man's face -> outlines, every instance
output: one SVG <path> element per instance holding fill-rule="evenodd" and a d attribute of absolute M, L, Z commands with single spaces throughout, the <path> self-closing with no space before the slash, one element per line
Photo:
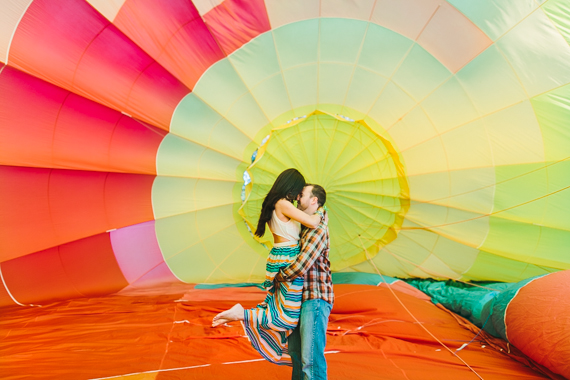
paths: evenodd
<path fill-rule="evenodd" d="M 305 211 L 309 206 L 310 208 L 310 204 L 312 197 L 312 190 L 313 186 L 305 186 L 303 189 L 301 194 L 298 200 L 297 208 L 302 211 Z"/>

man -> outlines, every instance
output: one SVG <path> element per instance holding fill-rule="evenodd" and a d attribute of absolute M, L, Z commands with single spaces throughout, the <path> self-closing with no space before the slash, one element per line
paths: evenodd
<path fill-rule="evenodd" d="M 329 258 L 329 237 L 326 212 L 323 212 L 323 217 L 318 227 L 313 229 L 304 228 L 301 237 L 301 251 L 295 262 L 280 271 L 276 277 L 276 281 L 290 281 L 299 276 L 303 276 L 304 280 L 301 311 L 298 325 L 288 339 L 289 353 L 293 362 L 292 380 L 316 380 L 327 379 L 327 365 L 324 353 L 326 342 L 326 332 L 328 321 L 334 298 Z M 324 206 L 326 199 L 326 192 L 320 185 L 306 185 L 298 201 L 298 208 L 310 215 L 314 214 L 318 208 Z"/>

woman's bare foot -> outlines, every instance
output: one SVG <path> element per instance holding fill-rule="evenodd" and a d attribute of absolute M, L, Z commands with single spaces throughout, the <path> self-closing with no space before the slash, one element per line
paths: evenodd
<path fill-rule="evenodd" d="M 244 311 L 243 307 L 238 303 L 230 309 L 216 315 L 213 319 L 212 324 L 212 328 L 222 324 L 233 321 L 245 319 L 243 318 Z"/>

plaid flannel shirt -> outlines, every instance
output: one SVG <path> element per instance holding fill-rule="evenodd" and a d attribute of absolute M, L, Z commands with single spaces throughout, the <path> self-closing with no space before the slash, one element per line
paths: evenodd
<path fill-rule="evenodd" d="M 304 276 L 304 281 L 302 299 L 304 301 L 311 299 L 321 299 L 333 304 L 334 300 L 334 296 L 330 266 L 329 255 L 329 236 L 328 227 L 325 221 L 325 212 L 319 212 L 322 218 L 319 225 L 315 229 L 304 228 L 302 232 L 301 241 L 301 251 L 296 260 L 292 264 L 285 268 L 281 269 L 283 277 L 286 281 L 290 281 L 300 276 Z"/>

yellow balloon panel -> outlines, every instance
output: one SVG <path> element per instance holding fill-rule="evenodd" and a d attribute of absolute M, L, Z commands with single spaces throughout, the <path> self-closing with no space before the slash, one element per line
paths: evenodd
<path fill-rule="evenodd" d="M 544 161 L 544 149 L 541 132 L 529 101 L 523 102 L 490 115 L 482 119 L 486 126 L 490 140 L 493 154 L 493 161 L 495 165 L 506 165 L 521 164 Z"/>
<path fill-rule="evenodd" d="M 474 168 L 489 168 L 493 166 L 493 158 L 490 141 L 487 135 L 485 125 L 479 121 L 475 121 L 441 135 L 441 140 L 448 164 L 450 170 L 457 171 Z M 469 141 L 469 144 L 465 144 L 464 141 Z"/>
<path fill-rule="evenodd" d="M 196 283 L 237 282 L 247 281 L 257 282 L 263 280 L 265 264 L 262 247 L 257 250 L 253 249 L 243 238 L 243 231 L 239 231 L 239 226 L 231 217 L 234 211 L 234 205 L 221 205 L 165 218 L 156 220 L 156 228 L 157 238 L 166 263 L 175 275 L 183 281 Z"/>
<path fill-rule="evenodd" d="M 411 97 L 417 102 L 419 102 L 431 93 L 451 76 L 451 72 L 434 57 L 422 47 L 418 45 L 413 45 L 411 49 L 407 54 L 405 59 L 392 77 L 392 81 L 401 87 L 408 90 Z"/>
<path fill-rule="evenodd" d="M 497 42 L 498 47 L 508 59 L 529 96 L 532 97 L 553 89 L 570 81 L 570 67 L 566 64 L 570 58 L 570 46 L 551 21 L 542 10 L 538 9 L 524 19 Z M 530 42 L 528 36 L 532 36 Z"/>
<path fill-rule="evenodd" d="M 401 88 L 392 82 L 388 82 L 376 100 L 376 101 L 370 110 L 367 111 L 368 115 L 382 125 L 388 128 L 398 121 L 401 117 L 411 110 L 416 104 L 412 97 Z"/>
<path fill-rule="evenodd" d="M 403 152 L 432 139 L 438 137 L 438 132 L 433 123 L 422 108 L 417 106 L 412 109 L 404 116 L 388 129 L 389 134 L 402 152 Z"/>
<path fill-rule="evenodd" d="M 216 151 L 189 141 L 172 134 L 168 134 L 163 140 L 157 154 L 157 173 L 162 176 L 172 176 L 220 180 L 235 181 L 235 175 L 237 167 L 241 164 L 241 160 L 230 156 L 224 152 Z"/>
<path fill-rule="evenodd" d="M 190 110 L 204 109 L 204 129 L 192 136 L 192 125 L 180 115 L 179 135 L 233 157 L 242 157 L 243 163 L 230 168 L 235 172 L 233 195 L 234 210 L 240 206 L 241 173 L 254 150 L 259 149 L 255 164 L 249 169 L 252 183 L 246 187 L 246 202 L 241 211 L 253 230 L 262 201 L 279 172 L 289 167 L 298 167 L 310 182 L 319 182 L 330 190 L 332 229 L 336 231 L 333 268 L 355 270 L 366 257 L 365 247 L 374 259 L 391 262 L 393 273 L 428 275 L 430 271 L 457 278 L 477 267 L 479 249 L 516 262 L 516 254 L 506 246 L 509 242 L 498 237 L 518 223 L 558 223 L 563 214 L 552 211 L 551 220 L 545 211 L 558 205 L 564 211 L 566 204 L 563 193 L 542 202 L 535 198 L 563 189 L 566 182 L 553 172 L 552 180 L 536 173 L 528 164 L 544 165 L 550 151 L 561 160 L 566 133 L 555 128 L 565 119 L 557 105 L 552 113 L 552 103 L 567 98 L 562 88 L 529 101 L 535 81 L 546 90 L 552 89 L 552 81 L 539 79 L 546 73 L 535 68 L 545 56 L 560 85 L 566 81 L 565 69 L 558 64 L 567 51 L 558 38 L 546 44 L 544 57 L 536 57 L 537 45 L 522 43 L 521 35 L 536 29 L 537 42 L 545 40 L 559 24 L 546 24 L 541 10 L 533 8 L 513 16 L 522 21 L 493 42 L 469 20 L 481 16 L 465 5 L 463 14 L 446 3 L 410 1 L 417 6 L 404 17 L 402 4 L 383 2 L 369 10 L 367 0 L 346 11 L 355 17 L 311 19 L 315 12 L 332 16 L 342 8 L 331 7 L 334 2 L 301 4 L 295 1 L 285 4 L 267 1 L 268 13 L 274 27 L 210 68 L 197 85 L 183 117 L 193 119 Z M 400 246 L 402 232 L 425 231 L 439 239 L 432 247 L 419 249 L 417 243 Z M 227 131 L 234 129 L 240 149 L 222 149 L 221 134 L 215 134 L 223 119 Z M 536 237 L 533 248 L 518 259 L 533 261 L 551 246 Z M 363 149 L 369 136 L 393 147 L 391 151 L 375 150 L 374 144 Z M 409 261 L 397 267 L 387 255 L 390 246 Z M 245 227 L 242 236 L 253 250 L 257 243 Z M 360 240 L 354 240 L 351 226 L 361 226 Z M 367 129 L 360 130 L 353 120 L 365 120 Z M 385 164 L 385 156 L 397 160 L 398 164 Z M 501 13 L 493 9 L 484 11 L 496 17 Z M 261 239 L 270 245 L 270 234 Z M 561 55 L 548 59 L 558 49 Z M 564 235 L 552 237 L 564 242 Z M 407 186 L 402 193 L 402 177 Z M 271 138 L 260 146 L 267 134 Z"/>
<path fill-rule="evenodd" d="M 468 95 L 457 79 L 453 77 L 444 83 L 424 100 L 421 105 L 428 116 L 432 121 L 439 132 L 443 133 L 458 126 L 472 121 L 476 119 L 480 116 Z"/>
<path fill-rule="evenodd" d="M 493 253 L 481 251 L 478 256 L 474 264 L 465 275 L 464 279 L 469 280 L 496 281 L 514 282 L 518 281 L 546 273 L 557 271 L 557 269 L 541 265 L 535 265 L 522 260 L 515 260 L 502 257 Z"/>
<path fill-rule="evenodd" d="M 179 104 L 171 122 L 171 127 L 170 132 L 187 140 L 192 141 L 240 160 L 243 159 L 244 150 L 253 141 L 246 134 L 235 126 L 193 93 L 185 96 Z"/>
<path fill-rule="evenodd" d="M 371 108 L 385 86 L 387 82 L 387 78 L 367 69 L 365 69 L 361 66 L 356 66 L 353 73 L 344 104 L 348 107 L 353 108 L 358 108 L 363 110 L 367 110 Z M 351 116 L 343 109 L 342 114 L 346 116 Z M 351 117 L 358 119 L 358 118 L 362 119 L 362 116 L 358 117 Z"/>
<path fill-rule="evenodd" d="M 155 179 L 153 186 L 153 201 L 155 218 L 158 219 L 174 215 L 201 210 L 215 208 L 222 206 L 232 205 L 235 203 L 234 194 L 235 182 L 231 181 L 219 181 L 196 178 L 185 178 L 160 176 Z M 232 215 L 230 211 L 223 220 Z"/>
<path fill-rule="evenodd" d="M 482 115 L 486 115 L 490 113 L 515 104 L 528 98 L 526 92 L 511 65 L 499 49 L 493 45 L 480 54 L 457 73 L 456 77 L 468 93 L 476 108 Z"/>

